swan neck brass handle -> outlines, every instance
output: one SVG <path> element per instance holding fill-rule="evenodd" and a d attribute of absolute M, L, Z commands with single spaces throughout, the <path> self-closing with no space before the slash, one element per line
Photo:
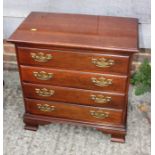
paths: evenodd
<path fill-rule="evenodd" d="M 47 62 L 52 59 L 52 55 L 50 54 L 46 54 L 42 52 L 37 52 L 39 53 L 30 53 L 33 60 L 39 62 Z"/>
<path fill-rule="evenodd" d="M 99 103 L 104 104 L 109 102 L 113 99 L 111 97 L 102 95 L 91 95 L 91 99 L 96 103 Z"/>
<path fill-rule="evenodd" d="M 108 86 L 112 84 L 112 79 L 107 79 L 103 77 L 98 78 L 98 79 L 94 77 L 91 78 L 92 83 L 93 83 L 97 86 L 101 87 Z"/>
<path fill-rule="evenodd" d="M 46 112 L 50 112 L 55 110 L 55 106 L 53 106 L 46 104 L 37 104 L 37 108 L 41 111 Z"/>
<path fill-rule="evenodd" d="M 104 68 L 109 67 L 113 65 L 114 65 L 114 60 L 102 58 L 97 58 L 99 59 L 96 58 L 92 58 L 92 63 L 96 65 L 98 67 Z"/>
<path fill-rule="evenodd" d="M 33 72 L 34 77 L 35 77 L 40 80 L 48 80 L 52 78 L 53 77 L 53 73 L 48 73 L 44 71 L 39 71 L 41 72 Z"/>
<path fill-rule="evenodd" d="M 90 115 L 95 118 L 100 119 L 104 119 L 109 117 L 109 112 L 105 112 L 101 110 L 96 111 L 94 110 L 90 110 Z"/>
<path fill-rule="evenodd" d="M 39 89 L 40 88 L 36 88 L 35 91 L 38 96 L 48 97 L 53 95 L 54 94 L 54 90 L 49 90 L 45 88 Z"/>

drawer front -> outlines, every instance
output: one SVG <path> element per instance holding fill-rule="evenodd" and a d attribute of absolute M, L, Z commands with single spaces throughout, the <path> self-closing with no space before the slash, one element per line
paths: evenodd
<path fill-rule="evenodd" d="M 97 54 L 89 53 L 62 51 L 48 50 L 29 48 L 22 48 L 18 47 L 19 60 L 20 64 L 26 65 L 43 66 L 55 68 L 66 69 L 78 70 L 87 71 L 91 71 L 103 73 L 114 73 L 127 74 L 128 70 L 129 56 L 113 55 L 101 54 Z"/>
<path fill-rule="evenodd" d="M 51 102 L 36 100 L 29 99 L 25 99 L 26 103 L 27 112 L 34 114 L 42 115 L 47 116 L 51 116 L 60 118 L 64 118 L 69 119 L 83 121 L 101 124 L 107 123 L 116 124 L 121 124 L 122 122 L 122 110 L 114 110 L 102 108 L 93 107 L 78 105 L 64 103 L 58 102 Z"/>
<path fill-rule="evenodd" d="M 33 84 L 24 83 L 23 86 L 24 94 L 26 98 L 31 98 L 43 100 L 52 101 L 68 102 L 69 103 L 81 104 L 93 106 L 104 107 L 109 107 L 114 108 L 121 109 L 124 107 L 125 99 L 125 95 L 123 94 L 118 94 L 106 93 L 98 91 L 85 90 L 79 89 L 70 88 L 54 86 L 43 85 Z"/>
<path fill-rule="evenodd" d="M 102 74 L 94 73 L 83 72 L 71 71 L 63 70 L 51 69 L 35 67 L 21 66 L 20 65 L 21 70 L 22 80 L 26 82 L 38 83 L 43 84 L 48 84 L 53 85 L 70 87 L 86 89 L 98 90 L 107 91 L 111 91 L 115 92 L 115 91 L 119 92 L 123 92 L 125 91 L 127 76 L 118 76 Z"/>

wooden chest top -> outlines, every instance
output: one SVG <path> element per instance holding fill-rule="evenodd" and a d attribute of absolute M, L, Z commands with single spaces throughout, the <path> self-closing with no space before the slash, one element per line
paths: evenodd
<path fill-rule="evenodd" d="M 8 40 L 9 41 L 16 43 L 37 44 L 42 45 L 46 45 L 62 47 L 85 48 L 83 49 L 114 50 L 124 51 L 137 52 L 138 50 L 138 23 L 137 19 L 131 18 L 116 17 L 104 16 L 86 15 L 66 14 L 50 13 L 32 12 L 18 28 L 12 35 Z"/>

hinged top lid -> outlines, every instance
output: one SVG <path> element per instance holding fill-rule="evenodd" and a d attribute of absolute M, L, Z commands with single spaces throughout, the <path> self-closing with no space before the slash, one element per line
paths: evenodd
<path fill-rule="evenodd" d="M 42 45 L 68 47 L 80 48 L 97 49 L 102 49 L 119 50 L 126 51 L 137 52 L 138 48 L 138 20 L 133 18 L 114 17 L 106 16 L 85 15 L 69 14 L 50 13 L 32 12 L 17 29 L 8 40 L 9 41 L 15 43 L 41 44 Z"/>

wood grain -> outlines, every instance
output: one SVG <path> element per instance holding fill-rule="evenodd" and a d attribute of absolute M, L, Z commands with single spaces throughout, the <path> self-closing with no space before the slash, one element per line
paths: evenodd
<path fill-rule="evenodd" d="M 36 66 L 40 66 L 64 69 L 74 70 L 87 71 L 105 73 L 125 74 L 129 71 L 128 70 L 129 56 L 125 55 L 107 54 L 108 53 L 103 54 L 97 53 L 96 54 L 83 51 L 74 51 L 68 50 L 69 51 L 58 50 L 44 49 L 30 48 L 26 48 L 20 47 L 18 48 L 19 58 L 20 64 L 27 65 Z M 92 61 L 92 59 L 96 59 L 98 60 L 102 58 L 103 60 L 103 58 L 107 60 L 113 60 L 115 64 L 109 67 L 99 67 L 95 65 Z M 38 53 L 44 53 L 44 55 L 50 54 L 52 57 L 52 59 L 46 62 L 38 62 L 34 60 L 31 56 L 32 53 L 38 54 Z"/>
<path fill-rule="evenodd" d="M 93 107 L 78 105 L 70 104 L 55 102 L 41 101 L 39 100 L 25 99 L 27 108 L 27 112 L 31 113 L 32 114 L 36 114 L 40 115 L 57 117 L 70 119 L 74 120 L 78 120 L 92 122 L 99 124 L 104 124 L 108 123 L 115 124 L 121 124 L 122 116 L 122 110 L 116 110 L 108 109 Z M 107 112 L 109 113 L 109 117 L 105 118 L 97 118 L 93 117 L 90 113 L 91 110 L 98 112 L 98 111 Z M 37 104 L 53 106 L 55 107 L 55 110 L 50 112 L 47 111 L 45 112 L 38 109 Z"/>
<path fill-rule="evenodd" d="M 23 83 L 23 90 L 26 98 L 39 99 L 39 100 L 54 101 L 65 102 L 70 103 L 88 105 L 90 106 L 105 107 L 120 109 L 123 109 L 125 102 L 125 94 L 115 93 L 105 92 L 101 91 L 97 91 L 78 89 L 65 87 L 55 86 L 43 85 L 33 84 Z M 111 101 L 106 103 L 96 103 L 93 99 L 92 101 L 91 95 L 96 95 L 98 98 L 98 95 L 101 95 L 107 97 L 111 97 Z M 36 93 L 35 89 L 42 89 L 45 88 L 49 90 L 53 90 L 54 92 L 54 94 L 50 96 L 40 96 Z"/>
<path fill-rule="evenodd" d="M 137 19 L 131 18 L 112 17 L 104 16 L 83 15 L 67 14 L 45 13 L 38 13 L 32 12 L 8 40 L 9 42 L 39 44 L 55 46 L 64 47 L 72 47 L 77 48 L 79 47 L 95 49 L 116 49 L 124 50 L 132 52 L 138 52 L 138 24 Z M 38 31 L 31 31 L 34 27 Z"/>
<path fill-rule="evenodd" d="M 88 72 L 82 72 L 66 70 L 62 70 L 37 67 L 21 66 L 20 65 L 22 80 L 25 82 L 29 82 L 34 83 L 47 84 L 59 86 L 69 87 L 85 89 L 96 90 L 103 91 L 120 92 L 124 92 L 126 88 L 126 84 L 127 76 L 121 76 L 115 75 L 103 74 Z M 102 77 L 106 78 L 107 79 L 112 79 L 112 84 L 111 84 L 107 86 L 102 86 L 104 87 L 97 86 L 92 82 L 91 78 L 93 78 L 93 77 L 97 78 L 97 80 Z M 53 75 L 53 77 L 51 79 L 47 80 L 41 80 L 36 78 L 33 74 L 35 72 L 42 72 L 40 71 L 44 71 L 47 73 L 52 73 Z"/>

